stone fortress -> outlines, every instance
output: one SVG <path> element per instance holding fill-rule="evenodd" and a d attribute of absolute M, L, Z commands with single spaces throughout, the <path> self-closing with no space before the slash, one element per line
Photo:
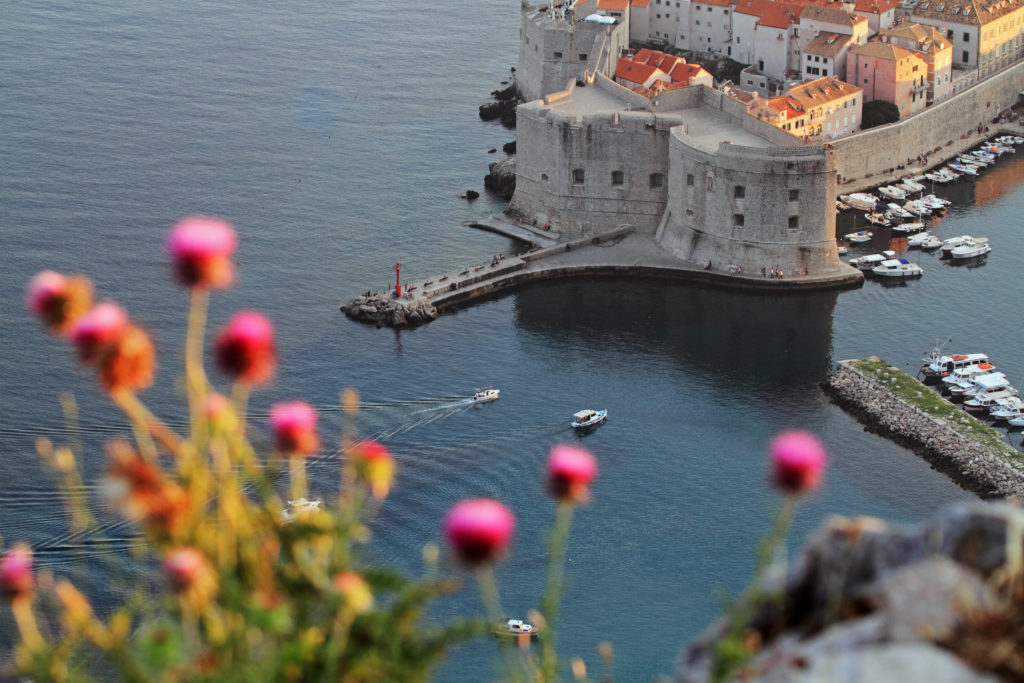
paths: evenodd
<path fill-rule="evenodd" d="M 629 50 L 628 3 L 619 11 L 598 11 L 598 0 L 584 2 L 522 6 L 520 53 L 516 71 L 517 88 L 529 101 L 517 109 L 516 189 L 507 214 L 519 224 L 540 226 L 570 240 L 629 227 L 678 260 L 680 269 L 707 269 L 723 277 L 747 280 L 781 272 L 795 286 L 843 287 L 861 282 L 862 274 L 839 260 L 835 235 L 835 201 L 841 181 L 845 191 L 877 184 L 867 180 L 947 148 L 950 156 L 967 131 L 988 123 L 997 112 L 1015 102 L 1024 85 L 1024 66 L 1018 63 L 908 120 L 827 142 L 807 142 L 749 114 L 745 102 L 705 85 L 666 90 L 648 97 L 613 81 L 617 59 Z"/>

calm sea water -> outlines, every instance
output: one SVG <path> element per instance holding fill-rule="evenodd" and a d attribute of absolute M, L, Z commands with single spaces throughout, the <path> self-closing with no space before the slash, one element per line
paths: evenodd
<path fill-rule="evenodd" d="M 239 286 L 215 298 L 210 314 L 214 326 L 242 307 L 268 312 L 278 327 L 282 371 L 274 385 L 253 397 L 257 418 L 276 400 L 302 398 L 322 407 L 325 434 L 341 428 L 335 407 L 341 388 L 358 388 L 364 400 L 359 433 L 382 439 L 401 461 L 398 485 L 376 523 L 374 553 L 411 573 L 452 503 L 469 496 L 495 496 L 513 507 L 519 520 L 514 550 L 499 574 L 505 611 L 517 615 L 537 606 L 543 587 L 543 540 L 554 513 L 539 484 L 549 447 L 579 439 L 567 427 L 569 414 L 583 407 L 609 408 L 609 422 L 582 440 L 602 464 L 592 503 L 577 515 L 569 552 L 559 649 L 598 670 L 597 643 L 614 643 L 617 680 L 649 680 L 671 671 L 679 649 L 717 617 L 716 592 L 737 592 L 751 576 L 754 544 L 766 526 L 775 500 L 765 485 L 764 444 L 781 429 L 800 426 L 821 434 L 832 457 L 825 488 L 799 512 L 793 546 L 829 514 L 873 514 L 901 523 L 914 523 L 946 503 L 971 498 L 912 454 L 868 433 L 824 398 L 818 385 L 836 359 L 877 355 L 911 368 L 937 338 L 953 338 L 950 348 L 986 351 L 1017 382 L 1024 381 L 1020 320 L 1024 159 L 1005 159 L 982 179 L 943 189 L 957 207 L 935 227 L 941 235 L 988 235 L 995 249 L 982 266 L 954 267 L 922 254 L 925 278 L 896 287 L 869 282 L 860 290 L 792 296 L 744 295 L 655 282 L 581 279 L 532 286 L 404 332 L 361 326 L 338 313 L 340 302 L 390 282 L 396 260 L 412 280 L 515 248 L 504 238 L 462 227 L 504 208 L 486 195 L 471 205 L 457 198 L 467 189 L 481 189 L 482 177 L 514 133 L 478 119 L 476 107 L 508 77 L 518 50 L 518 3 L 455 1 L 429 7 L 398 0 L 388 4 L 310 3 L 288 11 L 270 3 L 26 2 L 7 5 L 0 27 L 0 233 L 4 249 L 0 260 L 0 538 L 33 542 L 41 565 L 65 568 L 73 552 L 59 498 L 33 452 L 38 435 L 64 441 L 59 393 L 70 390 L 80 406 L 90 487 L 104 468 L 101 443 L 128 430 L 65 347 L 44 335 L 22 307 L 24 285 L 41 268 L 81 272 L 93 278 L 99 295 L 118 299 L 153 333 L 161 355 L 160 385 L 144 398 L 172 423 L 180 419 L 178 379 L 186 298 L 169 278 L 163 241 L 174 221 L 195 211 L 226 216 L 240 230 Z M 436 676 L 443 681 L 478 680 L 496 656 L 492 642 L 460 646 Z M 86 551 L 123 566 L 131 531 L 111 524 L 112 545 Z M 314 492 L 331 493 L 338 461 L 325 456 L 310 466 Z M 481 609 L 471 587 L 435 610 L 440 619 Z M 503 390 L 500 402 L 474 408 L 464 402 L 475 386 L 490 384 Z M 7 613 L 0 616 L 0 642 L 11 642 Z"/>

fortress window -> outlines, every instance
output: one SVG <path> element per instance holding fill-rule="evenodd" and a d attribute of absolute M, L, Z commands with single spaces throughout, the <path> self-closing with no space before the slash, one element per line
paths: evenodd
<path fill-rule="evenodd" d="M 663 173 L 651 173 L 649 179 L 649 183 L 651 188 L 659 188 L 663 186 L 664 178 Z"/>
<path fill-rule="evenodd" d="M 739 199 L 743 199 L 745 196 L 745 186 L 740 185 L 736 185 L 734 188 L 734 198 Z"/>
<path fill-rule="evenodd" d="M 546 173 L 542 173 L 541 175 L 541 179 L 542 181 L 547 182 L 548 180 L 548 176 Z"/>
<path fill-rule="evenodd" d="M 789 189 L 789 201 L 799 201 L 799 189 Z"/>
<path fill-rule="evenodd" d="M 694 178 L 693 174 L 687 174 L 686 179 L 686 185 L 689 186 L 693 186 L 694 184 Z"/>
<path fill-rule="evenodd" d="M 786 170 L 795 170 L 796 168 L 796 163 L 794 162 L 787 162 L 786 165 Z M 798 125 L 802 125 L 802 122 L 798 122 Z"/>
<path fill-rule="evenodd" d="M 965 42 L 969 42 L 970 38 L 970 34 L 968 32 L 964 32 L 963 35 L 963 41 Z"/>
<path fill-rule="evenodd" d="M 579 53 L 579 61 L 587 61 L 587 57 L 588 57 L 587 53 Z"/>
<path fill-rule="evenodd" d="M 799 217 L 795 215 L 789 217 L 788 222 L 788 229 L 799 229 Z"/>
<path fill-rule="evenodd" d="M 622 171 L 612 171 L 611 176 L 611 184 L 614 186 L 619 186 L 623 184 L 624 180 L 624 175 Z"/>
<path fill-rule="evenodd" d="M 555 51 L 554 54 L 554 58 L 556 59 L 560 59 L 563 57 L 563 53 L 559 51 Z"/>
<path fill-rule="evenodd" d="M 573 185 L 580 185 L 584 184 L 585 177 L 585 173 L 583 169 L 574 169 L 572 173 L 573 175 Z"/>
<path fill-rule="evenodd" d="M 744 227 L 745 218 L 743 214 L 733 214 L 733 223 L 734 227 Z"/>

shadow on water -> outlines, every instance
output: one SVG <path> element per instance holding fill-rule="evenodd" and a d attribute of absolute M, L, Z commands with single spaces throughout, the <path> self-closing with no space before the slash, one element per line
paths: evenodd
<path fill-rule="evenodd" d="M 654 354 L 668 358 L 689 373 L 698 373 L 714 383 L 769 385 L 776 383 L 806 387 L 822 380 L 831 366 L 832 316 L 838 294 L 834 292 L 771 295 L 736 292 L 674 284 L 652 287 L 650 282 L 593 278 L 580 278 L 525 288 L 515 294 L 515 325 L 555 353 L 601 353 L 624 362 Z"/>

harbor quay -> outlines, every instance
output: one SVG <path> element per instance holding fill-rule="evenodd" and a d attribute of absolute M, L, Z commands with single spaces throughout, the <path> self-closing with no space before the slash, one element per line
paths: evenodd
<path fill-rule="evenodd" d="M 643 277 L 749 291 L 788 292 L 861 286 L 863 273 L 852 268 L 832 269 L 820 272 L 806 269 L 785 271 L 768 266 L 756 272 L 747 272 L 730 263 L 707 263 L 702 266 L 682 261 L 658 245 L 650 235 L 625 227 L 597 234 L 564 239 L 534 226 L 513 221 L 500 215 L 487 223 L 474 226 L 533 243 L 535 248 L 520 255 L 495 257 L 490 262 L 471 265 L 424 279 L 418 279 L 386 292 L 368 292 L 341 306 L 341 310 L 350 318 L 379 326 L 401 327 L 422 324 L 435 319 L 443 312 L 459 308 L 481 299 L 499 295 L 524 284 L 559 278 L 589 276 Z"/>

